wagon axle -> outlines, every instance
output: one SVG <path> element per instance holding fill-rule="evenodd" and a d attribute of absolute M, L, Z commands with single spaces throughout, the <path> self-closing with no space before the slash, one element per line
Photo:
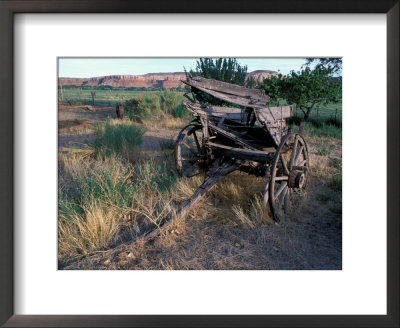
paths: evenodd
<path fill-rule="evenodd" d="M 302 188 L 305 182 L 305 174 L 301 171 L 293 170 L 292 172 L 291 170 L 288 180 L 288 184 L 289 188 Z"/>

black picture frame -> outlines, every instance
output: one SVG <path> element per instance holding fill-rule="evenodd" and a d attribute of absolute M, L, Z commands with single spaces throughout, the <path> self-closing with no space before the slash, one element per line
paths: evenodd
<path fill-rule="evenodd" d="M 1 109 L 0 132 L 0 206 L 1 210 L 0 229 L 0 323 L 6 327 L 139 327 L 161 326 L 190 327 L 204 326 L 265 327 L 399 327 L 399 145 L 399 1 L 393 0 L 276 0 L 270 1 L 250 0 L 216 1 L 212 0 L 192 1 L 174 0 L 170 1 L 160 0 L 143 1 L 111 0 L 76 1 L 72 0 L 42 0 L 36 1 L 0 0 L 0 103 Z M 317 315 L 284 316 L 280 315 L 234 316 L 215 315 L 211 316 L 163 315 L 158 316 L 120 315 L 114 316 L 92 315 L 14 315 L 13 280 L 13 230 L 14 184 L 13 103 L 13 16 L 17 13 L 386 13 L 387 19 L 387 244 L 387 315 L 329 315 L 325 316 Z"/>

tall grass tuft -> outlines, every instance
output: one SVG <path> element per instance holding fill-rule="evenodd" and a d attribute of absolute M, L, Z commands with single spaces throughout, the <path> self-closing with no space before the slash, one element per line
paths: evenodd
<path fill-rule="evenodd" d="M 128 121 L 109 120 L 105 123 L 95 125 L 95 134 L 96 138 L 92 145 L 95 151 L 95 154 L 102 156 L 119 155 L 132 160 L 137 156 L 137 148 L 142 142 L 142 136 L 144 132 L 143 128 L 134 125 Z"/>
<path fill-rule="evenodd" d="M 177 179 L 176 174 L 165 166 L 158 163 L 153 160 L 139 161 L 133 164 L 116 155 L 97 158 L 89 158 L 76 155 L 62 155 L 60 159 L 59 196 L 58 218 L 59 232 L 59 257 L 62 263 L 74 258 L 115 245 L 128 238 L 127 231 L 130 233 L 132 226 L 137 226 L 136 234 L 156 227 L 171 208 L 172 195 Z"/>
<path fill-rule="evenodd" d="M 240 206 L 236 204 L 232 206 L 232 210 L 233 214 L 232 219 L 233 223 L 240 226 L 244 228 L 253 228 L 260 225 L 271 224 L 272 222 L 269 216 L 267 207 L 262 204 L 262 199 L 261 195 L 255 195 L 251 200 L 247 210 Z"/>

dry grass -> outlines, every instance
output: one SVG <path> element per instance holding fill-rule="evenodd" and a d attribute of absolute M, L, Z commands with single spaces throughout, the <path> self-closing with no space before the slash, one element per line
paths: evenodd
<path fill-rule="evenodd" d="M 137 236 L 156 227 L 173 207 L 172 200 L 172 193 L 167 190 L 172 181 L 168 180 L 170 176 L 163 176 L 167 173 L 155 161 L 137 158 L 135 165 L 116 155 L 101 158 L 79 153 L 60 154 L 59 163 L 60 174 L 59 179 L 59 258 L 62 263 L 89 253 L 111 247 L 124 241 L 133 239 Z"/>
<path fill-rule="evenodd" d="M 59 224 L 59 267 L 73 269 L 183 269 L 341 269 L 341 193 L 332 177 L 341 177 L 341 144 L 336 140 L 321 137 L 305 136 L 309 146 L 311 171 L 310 183 L 306 193 L 300 203 L 280 225 L 274 225 L 268 209 L 262 206 L 262 195 L 266 180 L 237 172 L 226 177 L 184 218 L 174 221 L 173 225 L 151 243 L 143 243 L 139 237 L 144 233 L 157 228 L 164 217 L 192 195 L 203 179 L 200 175 L 192 179 L 176 179 L 172 172 L 172 154 L 169 150 L 162 156 L 151 158 L 137 148 L 130 161 L 117 154 L 97 158 L 91 148 L 78 150 L 70 149 L 59 156 L 59 191 L 60 195 Z M 173 129 L 185 125 L 181 120 L 166 116 L 164 120 L 154 124 L 155 129 L 162 127 Z M 321 155 L 318 146 L 324 143 L 330 151 L 328 155 Z M 124 243 L 128 244 L 115 251 L 103 252 Z M 110 124 L 121 124 L 116 120 Z M 134 124 L 123 120 L 123 124 Z"/>
<path fill-rule="evenodd" d="M 244 173 L 235 172 L 224 178 L 215 188 L 210 194 L 210 201 L 215 209 L 215 219 L 223 223 L 228 223 L 242 227 L 253 227 L 259 225 L 270 224 L 273 222 L 268 208 L 265 208 L 262 204 L 262 197 L 265 185 L 265 179 L 252 176 Z"/>
<path fill-rule="evenodd" d="M 266 224 L 272 224 L 273 222 L 271 218 L 267 208 L 262 204 L 262 198 L 258 195 L 253 198 L 250 202 L 249 209 L 246 211 L 241 207 L 237 205 L 232 205 L 232 209 L 234 221 L 239 223 L 243 228 L 254 228 L 261 225 Z"/>
<path fill-rule="evenodd" d="M 147 128 L 154 129 L 159 128 L 173 130 L 180 129 L 187 124 L 188 120 L 188 118 L 177 118 L 169 114 L 163 113 L 164 112 L 159 112 L 158 111 L 157 116 L 153 117 L 149 120 L 143 121 L 143 123 Z"/>
<path fill-rule="evenodd" d="M 59 257 L 61 261 L 67 257 L 70 259 L 77 256 L 86 255 L 94 251 L 108 247 L 113 243 L 120 229 L 121 219 L 120 212 L 114 207 L 108 206 L 105 204 L 94 200 L 81 206 L 84 212 L 81 214 L 75 213 L 67 216 L 63 214 L 59 214 Z"/>

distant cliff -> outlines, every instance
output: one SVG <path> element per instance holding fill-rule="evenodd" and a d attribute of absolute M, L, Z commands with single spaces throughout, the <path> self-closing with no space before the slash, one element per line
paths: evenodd
<path fill-rule="evenodd" d="M 174 72 L 172 73 L 150 73 L 142 75 L 114 75 L 97 77 L 87 78 L 78 78 L 60 77 L 58 80 L 59 85 L 91 86 L 99 86 L 106 85 L 114 87 L 138 87 L 171 88 L 182 87 L 185 85 L 180 81 L 186 79 L 185 72 Z M 264 78 L 268 78 L 272 75 L 278 75 L 277 72 L 265 70 L 257 70 L 247 74 L 246 78 L 253 77 L 260 81 Z"/>
<path fill-rule="evenodd" d="M 269 78 L 272 76 L 278 76 L 279 74 L 278 72 L 267 70 L 257 70 L 247 74 L 246 79 L 248 79 L 251 77 L 252 77 L 256 80 L 260 81 L 260 82 L 265 78 Z"/>

